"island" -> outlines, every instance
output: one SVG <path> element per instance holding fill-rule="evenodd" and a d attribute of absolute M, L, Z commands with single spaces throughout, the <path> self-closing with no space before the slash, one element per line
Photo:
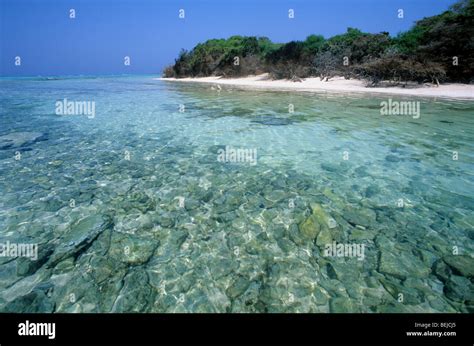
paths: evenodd
<path fill-rule="evenodd" d="M 229 84 L 234 86 L 273 89 L 316 91 L 370 92 L 430 96 L 443 96 L 470 99 L 474 98 L 474 1 L 463 0 L 456 3 L 443 13 L 418 20 L 411 29 L 392 37 L 388 32 L 367 33 L 355 28 L 348 28 L 347 32 L 326 39 L 321 35 L 310 35 L 303 41 L 293 41 L 286 43 L 274 43 L 268 37 L 245 36 L 233 36 L 227 39 L 211 39 L 197 45 L 190 51 L 183 49 L 173 64 L 165 68 L 161 79 L 171 81 Z"/>

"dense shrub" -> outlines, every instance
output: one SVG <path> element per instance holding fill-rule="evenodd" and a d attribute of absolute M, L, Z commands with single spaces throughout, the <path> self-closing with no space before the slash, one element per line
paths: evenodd
<path fill-rule="evenodd" d="M 235 77 L 267 72 L 274 78 L 296 79 L 313 76 L 318 76 L 327 80 L 336 75 L 348 77 L 366 77 L 374 83 L 384 80 L 398 81 L 436 82 L 440 81 L 467 82 L 474 82 L 474 0 L 461 0 L 444 13 L 417 21 L 411 29 L 392 38 L 386 32 L 375 34 L 366 33 L 354 28 L 348 28 L 346 32 L 327 39 L 317 35 L 310 35 L 303 41 L 294 41 L 284 44 L 273 43 L 267 37 L 253 37 L 233 36 L 227 39 L 213 39 L 197 45 L 191 52 L 182 50 L 172 67 L 165 68 L 163 76 L 180 78 L 218 75 L 226 77 Z M 235 64 L 237 56 L 240 63 Z"/>
<path fill-rule="evenodd" d="M 168 66 L 164 68 L 163 72 L 163 76 L 166 78 L 175 78 L 176 76 L 173 66 Z"/>
<path fill-rule="evenodd" d="M 373 85 L 377 85 L 380 81 L 386 81 L 403 82 L 414 81 L 420 83 L 426 82 L 435 83 L 444 80 L 446 73 L 441 64 L 429 62 L 422 63 L 411 58 L 407 58 L 402 56 L 394 56 L 373 60 L 354 67 L 354 72 L 358 75 L 371 81 Z"/>

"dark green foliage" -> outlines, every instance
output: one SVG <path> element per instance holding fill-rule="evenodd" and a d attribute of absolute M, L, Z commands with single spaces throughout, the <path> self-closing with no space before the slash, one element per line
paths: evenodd
<path fill-rule="evenodd" d="M 310 53 L 305 50 L 304 42 L 298 41 L 292 41 L 272 51 L 271 51 L 265 55 L 265 61 L 268 71 L 272 74 L 274 78 L 292 78 L 296 76 L 301 77 L 306 77 L 310 75 L 310 70 L 309 55 Z"/>
<path fill-rule="evenodd" d="M 356 41 L 364 35 L 360 30 L 352 28 L 348 28 L 346 33 L 339 35 L 334 36 L 327 40 L 323 48 L 324 51 L 328 51 L 336 58 L 340 60 L 345 56 L 351 55 L 350 54 L 351 47 L 354 43 Z"/>
<path fill-rule="evenodd" d="M 313 72 L 322 78 L 329 78 L 337 75 L 350 76 L 352 72 L 352 66 L 380 57 L 391 46 L 391 39 L 388 33 L 373 34 L 363 33 L 359 29 L 348 28 L 345 34 L 335 36 L 325 42 L 320 53 L 315 56 L 313 60 Z"/>
<path fill-rule="evenodd" d="M 300 60 L 302 56 L 303 50 L 303 43 L 299 41 L 292 41 L 286 44 L 285 44 L 279 48 L 272 51 L 267 54 L 266 58 L 269 63 L 276 63 L 282 61 L 291 61 L 296 62 Z"/>
<path fill-rule="evenodd" d="M 417 24 L 426 27 L 425 35 L 420 40 L 420 45 L 415 54 L 428 61 L 438 62 L 446 67 L 447 76 L 450 81 L 470 82 L 474 81 L 474 7 L 474 0 L 460 2 L 456 12 L 449 11 L 437 16 L 424 19 Z M 453 65 L 454 57 L 457 57 L 458 65 Z"/>
<path fill-rule="evenodd" d="M 381 33 L 379 34 L 365 34 L 354 41 L 350 49 L 350 59 L 352 64 L 360 63 L 371 60 L 371 59 L 381 57 L 386 51 L 388 47 L 392 44 L 391 39 L 388 33 Z"/>
<path fill-rule="evenodd" d="M 167 67 L 164 72 L 165 76 L 170 77 L 195 77 L 215 75 L 234 76 L 260 72 L 264 72 L 261 67 L 257 62 L 264 58 L 262 57 L 280 46 L 272 43 L 268 38 L 262 37 L 253 37 L 233 36 L 228 39 L 213 39 L 197 45 L 191 52 L 182 51 L 172 68 Z"/>
<path fill-rule="evenodd" d="M 396 37 L 394 41 L 394 45 L 399 52 L 405 54 L 413 54 L 417 49 L 423 36 L 424 36 L 426 32 L 426 28 L 420 26 L 416 26 L 408 31 L 400 34 Z"/>
<path fill-rule="evenodd" d="M 411 29 L 392 38 L 386 32 L 375 34 L 366 33 L 354 28 L 348 28 L 346 33 L 327 38 L 316 35 L 309 35 L 305 41 L 294 41 L 284 44 L 275 44 L 265 37 L 253 37 L 233 36 L 228 39 L 213 39 L 197 45 L 192 51 L 188 52 L 183 50 L 173 66 L 167 67 L 163 74 L 168 77 L 193 77 L 219 75 L 226 77 L 235 76 L 243 76 L 268 72 L 274 78 L 296 79 L 312 76 L 317 76 L 328 79 L 336 75 L 348 77 L 365 77 L 376 83 L 382 80 L 429 82 L 447 81 L 468 83 L 474 81 L 474 0 L 461 0 L 444 13 L 417 21 Z"/>
<path fill-rule="evenodd" d="M 400 53 L 412 56 L 421 61 L 438 63 L 442 65 L 446 71 L 446 77 L 448 81 L 468 82 L 473 82 L 474 76 L 474 0 L 462 0 L 451 7 L 451 9 L 439 15 L 425 18 L 417 22 L 413 28 L 405 33 L 399 34 L 395 41 L 395 45 Z M 458 64 L 453 64 L 456 56 Z"/>
<path fill-rule="evenodd" d="M 320 52 L 325 43 L 325 40 L 323 36 L 319 35 L 309 35 L 303 43 L 303 49 L 305 54 L 310 55 L 314 55 Z"/>

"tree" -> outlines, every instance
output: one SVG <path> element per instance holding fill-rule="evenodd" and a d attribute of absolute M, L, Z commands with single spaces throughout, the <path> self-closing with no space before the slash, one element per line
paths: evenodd
<path fill-rule="evenodd" d="M 446 73 L 442 65 L 437 63 L 423 63 L 411 58 L 404 58 L 400 56 L 393 56 L 370 61 L 354 67 L 354 72 L 359 76 L 365 78 L 371 82 L 373 87 L 383 81 L 388 81 L 400 83 L 405 83 L 409 81 L 415 81 L 419 83 L 428 82 L 439 84 L 439 81 L 445 78 Z"/>
<path fill-rule="evenodd" d="M 167 67 L 163 75 L 176 77 L 217 75 L 226 76 L 242 76 L 255 73 L 268 72 L 275 78 L 288 78 L 295 79 L 313 76 L 319 76 L 326 79 L 336 75 L 366 77 L 376 82 L 385 78 L 390 80 L 437 81 L 444 80 L 456 82 L 474 82 L 474 0 L 460 0 L 443 13 L 418 20 L 411 29 L 392 38 L 387 32 L 374 34 L 363 32 L 355 28 L 348 28 L 345 33 L 326 39 L 320 35 L 310 35 L 303 41 L 294 41 L 284 44 L 274 43 L 266 37 L 233 36 L 226 39 L 212 39 L 197 45 L 189 52 L 181 51 L 172 68 Z M 236 56 L 240 64 L 234 64 Z"/>
<path fill-rule="evenodd" d="M 311 55 L 315 55 L 321 51 L 325 41 L 324 37 L 320 35 L 309 35 L 303 43 L 303 49 L 305 54 Z"/>

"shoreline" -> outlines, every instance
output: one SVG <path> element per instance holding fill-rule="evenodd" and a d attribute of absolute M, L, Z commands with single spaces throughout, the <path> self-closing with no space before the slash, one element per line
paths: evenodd
<path fill-rule="evenodd" d="M 290 80 L 272 80 L 268 78 L 268 74 L 244 77 L 238 78 L 225 78 L 217 76 L 208 77 L 184 78 L 154 78 L 154 80 L 158 80 L 170 82 L 195 83 L 232 86 L 244 89 L 251 89 L 277 91 L 297 91 L 312 92 L 345 93 L 384 94 L 402 96 L 411 96 L 443 98 L 462 100 L 474 100 L 474 85 L 457 83 L 447 84 L 443 84 L 439 86 L 424 85 L 414 88 L 390 87 L 366 87 L 364 81 L 353 79 L 347 80 L 342 77 L 335 77 L 326 82 L 319 79 L 319 77 L 306 78 L 300 82 L 294 82 Z"/>

